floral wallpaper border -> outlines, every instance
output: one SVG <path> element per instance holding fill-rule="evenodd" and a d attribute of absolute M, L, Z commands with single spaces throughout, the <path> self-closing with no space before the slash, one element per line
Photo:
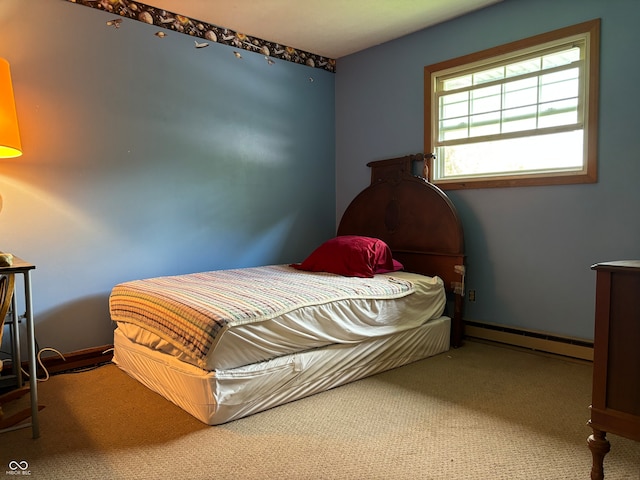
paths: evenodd
<path fill-rule="evenodd" d="M 268 59 L 273 58 L 300 64 L 335 72 L 336 61 L 333 59 L 243 34 L 226 28 L 203 22 L 139 2 L 131 0 L 66 0 L 70 2 L 105 11 L 119 16 L 154 25 L 161 28 L 193 36 L 203 40 L 205 42 L 195 42 L 196 49 L 207 46 L 209 42 L 215 42 L 262 54 Z M 112 20 L 106 24 L 119 28 L 121 21 Z M 157 36 L 162 37 L 166 35 L 158 31 Z M 237 57 L 242 57 L 238 52 L 234 52 Z"/>

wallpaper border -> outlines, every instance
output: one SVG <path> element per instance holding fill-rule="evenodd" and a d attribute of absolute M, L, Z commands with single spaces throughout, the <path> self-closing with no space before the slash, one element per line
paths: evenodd
<path fill-rule="evenodd" d="M 249 36 L 242 33 L 187 17 L 179 14 L 131 0 L 66 0 L 66 1 L 104 11 L 116 15 L 156 26 L 160 28 L 192 36 L 206 41 L 218 43 L 257 53 L 263 54 L 267 59 L 273 58 L 321 69 L 336 73 L 336 60 L 258 38 Z M 107 23 L 112 26 L 119 27 L 120 22 L 113 20 Z M 196 47 L 202 48 L 208 44 L 196 42 Z M 157 36 L 164 36 L 163 32 L 157 32 Z M 240 53 L 234 52 L 238 57 Z"/>

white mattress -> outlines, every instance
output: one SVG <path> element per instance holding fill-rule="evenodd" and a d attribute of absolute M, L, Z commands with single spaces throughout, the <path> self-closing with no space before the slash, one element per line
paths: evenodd
<path fill-rule="evenodd" d="M 227 370 L 206 371 L 177 359 L 173 356 L 132 342 L 117 328 L 114 335 L 114 361 L 120 368 L 152 390 L 163 396 L 206 424 L 215 425 L 230 421 L 374 374 L 434 355 L 448 350 L 450 338 L 450 318 L 443 316 L 416 327 L 392 334 L 370 338 L 358 343 L 343 343 L 291 354 L 265 361 Z"/>
<path fill-rule="evenodd" d="M 438 277 L 430 277 L 407 272 L 395 272 L 389 275 L 410 281 L 414 284 L 415 292 L 399 299 L 361 299 L 343 300 L 327 304 L 300 308 L 270 320 L 258 323 L 236 325 L 225 329 L 205 359 L 204 370 L 225 370 L 274 358 L 300 351 L 336 344 L 348 345 L 412 329 L 442 315 L 446 304 L 446 296 L 442 280 Z M 159 336 L 130 323 L 118 322 L 118 331 L 134 342 L 166 353 L 184 362 L 199 365 L 198 360 L 190 357 Z"/>

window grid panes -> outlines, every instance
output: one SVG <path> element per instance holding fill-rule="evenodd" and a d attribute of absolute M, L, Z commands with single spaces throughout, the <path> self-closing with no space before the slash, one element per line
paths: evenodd
<path fill-rule="evenodd" d="M 475 138 L 519 132 L 525 137 L 531 130 L 572 125 L 576 130 L 581 128 L 581 119 L 579 115 L 581 48 L 574 45 L 553 54 L 539 56 L 514 63 L 442 80 L 441 91 L 436 92 L 439 104 L 437 147 L 445 145 L 452 140 L 468 139 L 473 142 Z"/>
<path fill-rule="evenodd" d="M 597 75 L 598 62 L 599 19 L 473 54 L 425 68 L 425 107 L 425 148 L 436 154 L 429 172 L 430 179 L 446 188 L 468 188 L 474 185 L 487 186 L 515 185 L 520 181 L 527 185 L 574 183 L 590 183 L 596 181 Z"/>

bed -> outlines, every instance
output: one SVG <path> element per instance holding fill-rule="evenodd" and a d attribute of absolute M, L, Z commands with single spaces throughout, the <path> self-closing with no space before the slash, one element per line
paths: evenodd
<path fill-rule="evenodd" d="M 465 263 L 462 227 L 452 203 L 443 192 L 419 174 L 427 168 L 430 157 L 420 154 L 371 162 L 371 184 L 351 202 L 340 221 L 335 238 L 327 240 L 300 263 L 206 272 L 129 281 L 114 286 L 109 301 L 111 317 L 114 322 L 114 362 L 125 372 L 208 425 L 218 425 L 440 353 L 461 345 Z"/>

